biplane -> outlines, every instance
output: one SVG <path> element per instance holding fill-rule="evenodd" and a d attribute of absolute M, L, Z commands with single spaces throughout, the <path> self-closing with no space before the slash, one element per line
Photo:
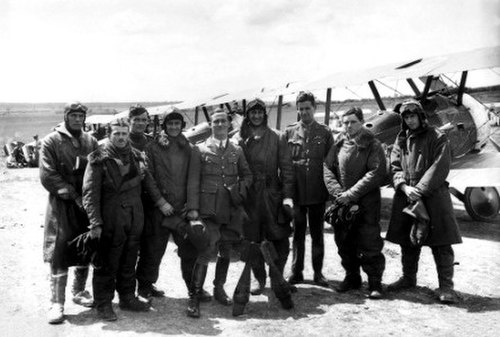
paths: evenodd
<path fill-rule="evenodd" d="M 453 159 L 452 169 L 448 177 L 452 194 L 463 202 L 468 213 L 473 219 L 483 221 L 493 221 L 498 215 L 500 208 L 500 197 L 497 189 L 500 185 L 500 147 L 491 138 L 492 130 L 489 124 L 488 107 L 465 92 L 469 72 L 481 69 L 490 69 L 500 67 L 500 46 L 441 56 L 424 58 L 356 71 L 335 73 L 313 81 L 289 84 L 276 88 L 257 88 L 234 93 L 225 93 L 209 98 L 173 105 L 148 108 L 152 115 L 158 116 L 172 109 L 177 109 L 181 111 L 194 110 L 194 127 L 185 131 L 186 136 L 195 143 L 207 138 L 210 134 L 208 112 L 211 107 L 224 105 L 234 117 L 244 115 L 247 100 L 258 97 L 267 101 L 276 101 L 276 128 L 281 129 L 282 111 L 285 97 L 295 94 L 302 90 L 317 92 L 324 91 L 324 124 L 329 124 L 332 111 L 332 89 L 360 85 L 367 85 L 378 107 L 378 111 L 365 120 L 365 127 L 373 131 L 376 136 L 389 147 L 393 144 L 402 121 L 398 110 L 400 104 L 387 108 L 377 86 L 392 81 L 404 81 L 411 89 L 413 96 L 424 106 L 430 123 L 448 134 Z M 449 74 L 460 74 L 460 80 L 454 86 L 450 86 Z M 493 142 L 496 152 L 483 152 L 486 142 Z M 200 112 L 204 113 L 206 121 L 200 122 L 199 118 Z M 234 109 L 234 102 L 238 103 L 238 108 Z M 237 128 L 239 123 L 234 123 L 233 128 Z"/>

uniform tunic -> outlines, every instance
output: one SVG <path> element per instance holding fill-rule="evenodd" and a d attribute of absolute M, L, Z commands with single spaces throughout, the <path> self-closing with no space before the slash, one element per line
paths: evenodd
<path fill-rule="evenodd" d="M 210 230 L 211 250 L 215 249 L 215 245 L 219 239 L 227 241 L 239 241 L 243 235 L 244 211 L 241 205 L 242 200 L 238 200 L 238 196 L 244 199 L 252 180 L 252 174 L 242 150 L 239 146 L 228 141 L 221 150 L 218 141 L 211 137 L 201 144 L 195 146 L 191 154 L 188 182 L 187 210 L 198 210 L 201 218 L 206 220 Z"/>

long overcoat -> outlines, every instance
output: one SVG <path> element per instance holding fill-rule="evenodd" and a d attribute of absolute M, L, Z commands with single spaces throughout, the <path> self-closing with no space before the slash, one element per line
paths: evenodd
<path fill-rule="evenodd" d="M 333 143 L 333 136 L 331 131 L 328 126 L 313 121 L 308 127 L 299 121 L 287 127 L 285 132 L 291 153 L 295 179 L 295 187 L 294 200 L 297 205 L 303 206 L 323 203 L 328 200 L 328 193 L 323 180 L 323 162 Z"/>
<path fill-rule="evenodd" d="M 334 195 L 340 192 L 346 192 L 350 200 L 360 205 L 362 212 L 363 222 L 367 224 L 378 224 L 380 217 L 381 200 L 380 187 L 384 180 L 386 175 L 386 163 L 385 154 L 380 143 L 369 130 L 362 128 L 358 135 L 354 138 L 351 145 L 348 145 L 348 140 L 346 135 L 342 133 L 338 137 L 335 143 L 330 150 L 325 160 L 324 180 L 330 195 Z"/>
<path fill-rule="evenodd" d="M 75 199 L 81 197 L 83 177 L 87 161 L 87 155 L 97 148 L 97 140 L 85 132 L 81 133 L 80 137 L 75 138 L 62 123 L 51 133 L 42 140 L 39 166 L 41 183 L 49 193 L 45 220 L 43 254 L 44 262 L 48 262 L 57 268 L 65 268 L 78 263 L 69 259 L 67 244 L 77 236 L 87 231 L 88 219 L 84 211 L 75 203 Z M 68 200 L 62 199 L 64 195 L 70 196 Z"/>
<path fill-rule="evenodd" d="M 411 245 L 409 235 L 412 223 L 411 217 L 401 212 L 409 203 L 406 196 L 400 189 L 401 184 L 417 187 L 423 194 L 423 200 L 430 217 L 430 233 L 424 245 L 435 246 L 454 244 L 462 242 L 453 210 L 448 184 L 446 180 L 450 169 L 451 157 L 447 135 L 436 128 L 425 124 L 423 127 L 412 133 L 404 129 L 399 133 L 391 153 L 391 167 L 395 192 L 390 223 L 386 238 L 389 241 L 403 245 Z"/>
<path fill-rule="evenodd" d="M 258 242 L 264 239 L 277 240 L 288 237 L 291 232 L 290 223 L 283 212 L 282 202 L 284 198 L 293 198 L 294 188 L 294 177 L 290 153 L 285 135 L 267 126 L 261 137 L 257 138 L 252 136 L 244 140 L 238 135 L 233 138 L 242 148 L 253 174 L 253 182 L 249 190 L 248 198 L 245 204 L 247 212 L 250 218 L 250 225 L 245 227 L 245 235 L 247 239 Z"/>

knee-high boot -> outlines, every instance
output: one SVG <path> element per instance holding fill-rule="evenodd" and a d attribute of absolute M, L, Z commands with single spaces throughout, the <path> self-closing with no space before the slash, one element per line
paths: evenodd
<path fill-rule="evenodd" d="M 76 266 L 74 272 L 74 279 L 72 287 L 73 301 L 75 303 L 87 307 L 92 307 L 94 303 L 93 299 L 90 293 L 84 289 L 85 287 L 89 272 L 89 266 Z"/>
<path fill-rule="evenodd" d="M 400 279 L 395 282 L 388 285 L 387 290 L 390 291 L 397 291 L 412 288 L 416 286 L 417 278 L 418 265 L 421 249 L 420 247 L 401 246 L 401 250 L 402 256 L 401 258 L 403 275 Z"/>
<path fill-rule="evenodd" d="M 224 285 L 226 281 L 229 266 L 230 262 L 229 258 L 223 257 L 218 257 L 216 264 L 215 277 L 214 282 L 214 298 L 220 303 L 227 306 L 232 304 L 232 300 L 229 298 L 224 289 Z"/>
<path fill-rule="evenodd" d="M 447 304 L 452 303 L 456 303 L 458 299 L 456 294 L 453 289 L 454 285 L 453 281 L 454 271 L 454 253 L 452 247 L 449 245 L 447 246 L 432 247 L 432 250 L 435 262 L 438 275 L 439 286 L 438 297 L 441 302 Z"/>
<path fill-rule="evenodd" d="M 189 289 L 189 301 L 188 303 L 187 314 L 189 317 L 198 318 L 200 317 L 200 309 L 199 305 L 200 301 L 199 296 L 202 291 L 204 282 L 205 281 L 208 265 L 196 264 L 194 265 L 192 273 L 191 282 Z"/>
<path fill-rule="evenodd" d="M 64 320 L 64 313 L 65 293 L 67 281 L 67 272 L 59 274 L 51 274 L 51 278 L 50 282 L 51 288 L 51 306 L 48 313 L 47 319 L 49 324 L 61 324 Z"/>
<path fill-rule="evenodd" d="M 193 271 L 196 259 L 191 259 L 181 258 L 181 268 L 182 276 L 186 284 L 189 294 L 191 287 L 191 281 L 193 273 Z M 212 298 L 211 294 L 202 288 L 200 293 L 198 296 L 201 302 L 210 302 Z"/>

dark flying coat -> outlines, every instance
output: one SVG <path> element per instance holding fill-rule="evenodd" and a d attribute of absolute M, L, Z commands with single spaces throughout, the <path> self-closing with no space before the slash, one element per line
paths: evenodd
<path fill-rule="evenodd" d="M 75 139 L 62 123 L 55 130 L 43 139 L 40 152 L 40 179 L 43 186 L 49 193 L 44 230 L 44 242 L 43 253 L 44 261 L 52 263 L 57 268 L 64 268 L 74 265 L 77 261 L 68 261 L 67 243 L 86 231 L 87 231 L 88 221 L 87 215 L 77 206 L 74 200 L 82 195 L 83 176 L 87 161 L 87 155 L 97 148 L 97 140 L 85 132 L 81 133 L 80 137 Z M 70 200 L 63 200 L 58 196 L 64 192 L 70 194 Z"/>
<path fill-rule="evenodd" d="M 253 174 L 253 180 L 245 206 L 250 219 L 251 225 L 246 227 L 245 236 L 252 241 L 259 241 L 265 238 L 275 240 L 286 238 L 291 232 L 290 223 L 286 221 L 282 207 L 283 198 L 293 198 L 294 188 L 294 178 L 291 158 L 285 135 L 267 126 L 261 138 L 250 137 L 242 140 L 239 135 L 234 138 L 242 148 Z"/>
<path fill-rule="evenodd" d="M 446 181 L 450 168 L 451 158 L 448 140 L 446 134 L 435 128 L 426 125 L 410 135 L 407 130 L 402 130 L 398 135 L 391 154 L 391 168 L 393 176 L 393 184 L 396 191 L 393 200 L 392 213 L 386 240 L 403 245 L 410 245 L 409 234 L 412 222 L 410 217 L 402 213 L 403 208 L 408 205 L 407 197 L 399 188 L 402 183 L 416 187 L 424 194 L 422 199 L 430 216 L 430 233 L 424 245 L 436 246 L 460 243 L 462 242 L 457 223 L 455 218 L 447 181 Z"/>

